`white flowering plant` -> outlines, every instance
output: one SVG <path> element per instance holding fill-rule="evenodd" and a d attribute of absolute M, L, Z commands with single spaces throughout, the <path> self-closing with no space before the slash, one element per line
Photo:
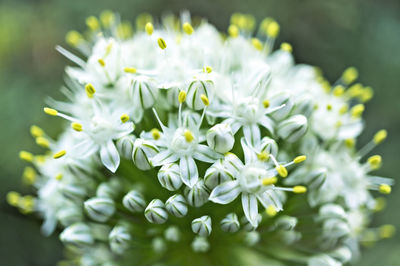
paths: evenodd
<path fill-rule="evenodd" d="M 26 214 L 34 213 L 43 218 L 42 231 L 46 236 L 58 231 L 69 256 L 59 265 L 342 265 L 357 260 L 360 244 L 369 245 L 379 239 L 391 237 L 395 231 L 391 224 L 369 229 L 370 215 L 384 208 L 384 199 L 376 194 L 390 194 L 393 179 L 373 175 L 383 161 L 379 155 L 370 155 L 371 150 L 387 137 L 386 130 L 380 130 L 362 149 L 357 149 L 356 140 L 364 126 L 362 116 L 364 104 L 374 96 L 372 89 L 356 82 L 358 71 L 350 66 L 332 86 L 317 67 L 294 63 L 291 44 L 282 43 L 279 49 L 273 49 L 280 29 L 277 22 L 271 18 L 264 19 L 257 28 L 253 16 L 238 13 L 233 15 L 227 33 L 221 33 L 204 19 L 193 19 L 184 11 L 179 18 L 169 14 L 157 22 L 148 14 L 139 15 L 135 28 L 108 10 L 98 17 L 91 16 L 86 21 L 88 28 L 83 34 L 73 31 L 67 34 L 67 42 L 77 49 L 76 54 L 58 46 L 56 49 L 74 64 L 66 68 L 65 86 L 61 89 L 68 101 L 49 99 L 44 111 L 48 115 L 65 119 L 66 123 L 58 139 L 54 139 L 37 126 L 30 127 L 37 144 L 46 150 L 41 156 L 25 151 L 20 152 L 20 158 L 30 163 L 23 172 L 23 181 L 38 190 L 35 196 L 9 192 L 6 200 Z"/>

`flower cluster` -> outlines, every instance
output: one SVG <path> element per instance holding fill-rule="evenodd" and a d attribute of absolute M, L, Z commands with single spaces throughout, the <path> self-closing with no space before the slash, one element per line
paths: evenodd
<path fill-rule="evenodd" d="M 234 14 L 226 35 L 205 21 L 192 19 L 186 11 L 180 17 L 166 16 L 159 22 L 146 13 L 138 17 L 135 29 L 112 12 L 104 11 L 99 18 L 90 17 L 86 20 L 88 29 L 84 34 L 74 31 L 67 34 L 67 42 L 78 50 L 76 54 L 57 46 L 58 51 L 75 64 L 66 68 L 66 82 L 62 90 L 68 101 L 49 100 L 44 113 L 66 120 L 64 131 L 56 141 L 37 126 L 30 127 L 37 144 L 47 150 L 42 156 L 21 151 L 20 158 L 32 164 L 23 171 L 24 182 L 37 188 L 37 196 L 22 196 L 14 191 L 7 195 L 8 202 L 25 213 L 38 213 L 44 220 L 42 231 L 46 236 L 60 229 L 60 238 L 68 250 L 72 261 L 82 265 L 123 265 L 135 261 L 137 265 L 148 265 L 161 262 L 165 265 L 213 265 L 222 261 L 228 265 L 255 265 L 259 262 L 305 263 L 311 265 L 343 265 L 358 257 L 359 243 L 369 244 L 381 238 L 390 237 L 395 229 L 390 225 L 368 229 L 369 217 L 373 212 L 383 209 L 384 201 L 372 191 L 390 194 L 392 180 L 370 174 L 380 167 L 382 159 L 378 154 L 364 159 L 374 147 L 386 138 L 386 130 L 381 130 L 360 150 L 356 150 L 356 139 L 363 129 L 362 115 L 365 102 L 372 98 L 372 89 L 355 82 L 358 75 L 357 70 L 350 66 L 332 86 L 314 66 L 294 64 L 291 44 L 283 43 L 274 51 L 274 45 L 280 29 L 278 23 L 270 18 L 264 19 L 256 30 L 255 19 L 250 15 Z"/>

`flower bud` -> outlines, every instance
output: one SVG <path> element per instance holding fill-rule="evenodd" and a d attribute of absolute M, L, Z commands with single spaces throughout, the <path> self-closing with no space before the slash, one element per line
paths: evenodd
<path fill-rule="evenodd" d="M 279 124 L 277 133 L 279 137 L 283 139 L 288 142 L 292 143 L 295 142 L 305 134 L 307 130 L 307 119 L 305 116 L 301 115 L 295 115 L 283 121 Z"/>
<path fill-rule="evenodd" d="M 118 151 L 121 156 L 126 159 L 130 158 L 132 155 L 133 150 L 136 137 L 132 135 L 127 135 L 117 140 L 116 145 Z"/>
<path fill-rule="evenodd" d="M 290 93 L 284 92 L 276 94 L 269 99 L 270 103 L 270 108 L 280 107 L 278 106 L 284 105 L 284 106 L 276 111 L 271 113 L 270 116 L 274 119 L 278 121 L 282 120 L 283 119 L 288 116 L 291 111 L 293 107 L 293 102 L 289 94 Z"/>
<path fill-rule="evenodd" d="M 224 160 L 218 160 L 218 161 L 214 163 L 211 167 L 208 168 L 205 174 L 204 181 L 206 187 L 211 190 L 217 186 L 218 185 L 226 181 L 229 181 L 233 179 L 233 174 L 224 166 L 223 161 Z"/>
<path fill-rule="evenodd" d="M 240 223 L 245 231 L 249 231 L 247 232 L 254 231 L 257 227 L 260 222 L 261 222 L 262 218 L 262 217 L 259 213 L 257 216 L 256 223 L 257 221 L 257 226 L 253 226 L 248 220 L 246 217 L 246 216 L 241 217 L 240 222 Z"/>
<path fill-rule="evenodd" d="M 192 221 L 192 231 L 200 236 L 201 236 L 205 237 L 210 235 L 212 230 L 212 227 L 211 220 L 210 216 L 205 215 Z"/>
<path fill-rule="evenodd" d="M 325 254 L 322 254 L 311 257 L 308 261 L 308 266 L 338 266 L 342 265 L 342 264 L 329 256 Z"/>
<path fill-rule="evenodd" d="M 240 227 L 240 224 L 237 215 L 234 213 L 229 213 L 221 222 L 221 229 L 226 232 L 233 233 L 238 231 Z"/>
<path fill-rule="evenodd" d="M 301 114 L 307 117 L 307 118 L 310 117 L 314 109 L 314 104 L 312 99 L 308 96 L 306 96 L 299 100 L 298 99 L 293 109 L 293 113 L 297 114 Z"/>
<path fill-rule="evenodd" d="M 208 251 L 210 247 L 209 243 L 205 237 L 197 236 L 192 243 L 191 246 L 193 250 L 193 251 L 201 253 L 207 252 Z"/>
<path fill-rule="evenodd" d="M 276 157 L 278 152 L 278 146 L 274 139 L 267 137 L 263 137 L 261 141 L 261 150 L 262 152 L 266 152 L 269 154 L 271 154 Z"/>
<path fill-rule="evenodd" d="M 66 227 L 70 225 L 78 222 L 83 220 L 83 214 L 81 209 L 74 205 L 69 206 L 64 208 L 61 208 L 57 213 L 57 218 L 60 222 L 62 225 Z"/>
<path fill-rule="evenodd" d="M 297 224 L 297 218 L 295 217 L 284 215 L 282 216 L 281 216 L 276 220 L 274 224 L 274 228 L 277 230 L 282 230 L 286 231 L 293 230 L 294 228 Z"/>
<path fill-rule="evenodd" d="M 70 244 L 78 246 L 85 246 L 94 244 L 94 239 L 91 234 L 91 230 L 90 230 L 89 226 L 83 223 L 76 223 L 72 225 L 71 225 L 64 229 L 64 230 L 60 235 L 60 239 L 63 243 L 68 244 Z"/>
<path fill-rule="evenodd" d="M 101 197 L 94 197 L 84 202 L 84 206 L 86 211 L 90 218 L 91 218 L 96 221 L 101 222 L 106 222 L 114 214 L 116 209 L 115 208 L 114 202 L 112 199 Z"/>
<path fill-rule="evenodd" d="M 185 187 L 184 193 L 187 201 L 191 206 L 198 207 L 202 206 L 202 205 L 208 201 L 209 193 L 208 189 L 207 188 L 204 184 L 204 180 L 198 180 L 196 184 L 191 188 L 189 187 Z"/>
<path fill-rule="evenodd" d="M 121 190 L 121 186 L 120 181 L 116 178 L 114 178 L 110 180 L 111 181 L 101 183 L 98 187 L 96 191 L 96 196 L 99 197 L 103 197 L 113 199 L 117 198 L 119 195 Z"/>
<path fill-rule="evenodd" d="M 145 209 L 146 205 L 146 202 L 142 194 L 137 191 L 133 190 L 132 190 L 124 196 L 123 201 L 122 201 L 125 208 L 134 213 L 137 212 L 141 212 Z"/>
<path fill-rule="evenodd" d="M 209 129 L 206 137 L 208 146 L 220 153 L 225 153 L 229 151 L 233 148 L 234 142 L 234 137 L 231 129 L 229 125 L 227 124 L 221 123 L 223 124 L 218 124 Z"/>
<path fill-rule="evenodd" d="M 131 239 L 131 234 L 130 236 L 128 229 L 124 226 L 120 225 L 116 225 L 112 230 L 109 235 L 109 240 L 110 246 L 112 251 L 118 254 L 122 254 L 129 246 Z"/>
<path fill-rule="evenodd" d="M 164 253 L 167 248 L 165 241 L 160 237 L 157 237 L 153 239 L 152 244 L 153 250 L 157 253 Z"/>
<path fill-rule="evenodd" d="M 342 206 L 335 204 L 325 204 L 325 205 L 321 207 L 319 211 L 319 215 L 318 219 L 322 220 L 333 219 L 339 219 L 345 221 L 347 220 L 347 216 Z"/>
<path fill-rule="evenodd" d="M 161 200 L 157 199 L 153 199 L 146 208 L 144 212 L 146 218 L 149 222 L 157 224 L 161 224 L 166 222 L 168 218 L 168 213 L 166 212 L 164 203 Z"/>
<path fill-rule="evenodd" d="M 142 109 L 146 109 L 154 105 L 155 100 L 157 99 L 158 93 L 158 89 L 155 84 L 153 80 L 144 76 L 137 76 L 132 82 L 132 84 L 130 89 L 128 92 L 129 97 L 134 101 L 134 105 L 135 107 L 139 107 Z"/>
<path fill-rule="evenodd" d="M 143 170 L 148 170 L 152 168 L 150 161 L 151 158 L 158 153 L 158 149 L 154 144 L 149 141 L 148 141 L 141 139 L 136 139 L 134 144 L 134 148 L 132 154 L 132 159 L 138 169 Z"/>
<path fill-rule="evenodd" d="M 70 184 L 63 184 L 60 186 L 60 190 L 64 197 L 73 201 L 77 201 L 81 200 L 86 197 L 87 194 L 85 189 L 82 187 L 76 185 Z"/>
<path fill-rule="evenodd" d="M 250 232 L 246 232 L 245 237 L 244 235 L 244 240 L 245 244 L 249 246 L 253 246 L 259 242 L 260 238 L 260 234 L 256 231 L 252 231 Z"/>
<path fill-rule="evenodd" d="M 165 239 L 172 242 L 179 242 L 179 241 L 181 238 L 181 234 L 178 228 L 179 227 L 174 226 L 170 226 L 165 230 L 164 235 Z"/>
<path fill-rule="evenodd" d="M 158 173 L 158 179 L 161 185 L 165 188 L 171 191 L 174 191 L 179 189 L 182 185 L 182 181 L 180 175 L 179 165 L 175 163 L 170 163 L 172 164 L 167 164 L 162 166 Z"/>
<path fill-rule="evenodd" d="M 205 96 L 209 97 L 211 92 L 214 88 L 214 83 L 210 80 L 206 80 L 196 79 L 191 82 L 188 87 L 186 91 L 187 92 L 186 101 L 189 107 L 195 110 L 199 110 L 205 107 L 205 105 L 202 99 L 201 100 L 201 95 L 205 95 Z"/>
<path fill-rule="evenodd" d="M 166 201 L 165 205 L 168 212 L 177 217 L 183 217 L 187 214 L 188 210 L 187 204 L 185 199 L 182 195 L 178 194 L 176 194 L 172 196 Z"/>

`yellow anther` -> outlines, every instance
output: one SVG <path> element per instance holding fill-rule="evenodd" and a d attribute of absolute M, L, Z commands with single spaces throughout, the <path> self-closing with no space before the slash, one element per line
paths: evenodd
<path fill-rule="evenodd" d="M 353 148 L 355 145 L 355 139 L 353 138 L 348 138 L 350 139 L 345 139 L 344 144 L 345 142 L 346 147 L 351 148 Z"/>
<path fill-rule="evenodd" d="M 166 49 L 167 45 L 164 39 L 162 38 L 158 38 L 157 42 L 159 46 L 162 50 Z"/>
<path fill-rule="evenodd" d="M 260 24 L 260 31 L 263 31 L 261 32 L 266 33 L 267 31 L 267 29 L 270 23 L 274 21 L 272 18 L 268 17 L 267 17 L 265 18 L 264 18 Z"/>
<path fill-rule="evenodd" d="M 182 26 L 183 30 L 186 34 L 191 35 L 194 31 L 193 26 L 192 28 L 191 24 L 187 23 L 184 23 Z"/>
<path fill-rule="evenodd" d="M 185 91 L 181 90 L 179 93 L 178 98 L 179 103 L 183 103 L 186 99 L 187 93 Z"/>
<path fill-rule="evenodd" d="M 91 83 L 89 83 L 85 85 L 85 89 L 86 93 L 89 98 L 93 98 L 93 94 L 94 95 L 96 91 L 94 87 Z"/>
<path fill-rule="evenodd" d="M 189 130 L 185 130 L 183 134 L 187 142 L 192 142 L 194 139 L 194 137 L 191 131 Z"/>
<path fill-rule="evenodd" d="M 335 123 L 335 127 L 339 128 L 340 127 L 343 125 L 343 122 L 340 120 Z"/>
<path fill-rule="evenodd" d="M 277 183 L 278 180 L 277 177 L 272 177 L 268 178 L 263 178 L 262 181 L 262 185 L 267 186 L 272 185 L 276 183 Z"/>
<path fill-rule="evenodd" d="M 209 104 L 209 100 L 208 97 L 204 94 L 203 93 L 200 97 L 202 101 L 205 106 L 209 106 L 210 102 Z"/>
<path fill-rule="evenodd" d="M 128 22 L 123 22 L 117 26 L 117 35 L 122 39 L 127 39 L 132 36 L 133 33 L 131 24 Z"/>
<path fill-rule="evenodd" d="M 34 207 L 35 201 L 34 197 L 28 195 L 21 198 L 20 199 L 18 203 L 18 207 L 19 207 L 21 212 L 25 214 L 28 214 L 34 211 Z"/>
<path fill-rule="evenodd" d="M 18 192 L 12 191 L 11 191 L 7 193 L 6 198 L 8 204 L 14 207 L 18 206 L 18 204 L 20 200 L 21 196 Z"/>
<path fill-rule="evenodd" d="M 356 105 L 351 108 L 351 113 L 352 117 L 356 118 L 360 118 L 361 117 L 363 112 L 364 112 L 365 108 L 363 104 L 358 104 Z"/>
<path fill-rule="evenodd" d="M 345 91 L 344 87 L 340 85 L 338 85 L 334 87 L 332 92 L 333 94 L 333 95 L 338 97 L 343 95 Z"/>
<path fill-rule="evenodd" d="M 228 28 L 228 34 L 233 38 L 235 38 L 239 36 L 239 28 L 235 25 L 230 25 Z"/>
<path fill-rule="evenodd" d="M 106 49 L 104 57 L 106 57 L 111 53 L 113 45 L 113 42 L 109 42 L 107 46 L 106 45 Z"/>
<path fill-rule="evenodd" d="M 361 96 L 363 92 L 363 88 L 361 84 L 359 83 L 352 85 L 347 91 L 348 96 L 351 97 L 359 97 Z"/>
<path fill-rule="evenodd" d="M 308 158 L 304 155 L 300 155 L 302 156 L 298 156 L 292 161 L 296 164 L 300 163 L 306 160 Z"/>
<path fill-rule="evenodd" d="M 267 28 L 267 31 L 266 32 L 268 36 L 272 38 L 276 38 L 278 36 L 280 28 L 279 24 L 275 21 L 271 21 L 273 22 L 270 22 Z"/>
<path fill-rule="evenodd" d="M 359 97 L 360 101 L 365 103 L 366 102 L 370 100 L 373 96 L 373 91 L 371 87 L 365 87 L 362 91 L 360 96 Z"/>
<path fill-rule="evenodd" d="M 288 173 L 287 169 L 282 165 L 280 165 L 276 167 L 276 170 L 280 176 L 284 178 L 287 177 Z"/>
<path fill-rule="evenodd" d="M 39 163 L 44 163 L 46 161 L 47 157 L 46 155 L 36 155 L 34 158 L 35 161 Z"/>
<path fill-rule="evenodd" d="M 263 101 L 263 104 L 264 108 L 268 108 L 270 105 L 270 101 L 266 99 L 266 100 Z"/>
<path fill-rule="evenodd" d="M 379 187 L 379 192 L 383 194 L 390 194 L 391 192 L 391 187 L 389 185 L 385 184 L 381 184 Z"/>
<path fill-rule="evenodd" d="M 211 73 L 212 71 L 212 67 L 208 66 L 206 66 L 203 71 L 207 73 Z"/>
<path fill-rule="evenodd" d="M 99 60 L 98 58 L 98 63 L 103 67 L 105 67 L 105 63 L 104 59 L 100 58 Z"/>
<path fill-rule="evenodd" d="M 146 13 L 142 13 L 138 15 L 136 19 L 136 26 L 138 30 L 142 30 L 148 22 L 152 22 L 153 20 L 152 16 L 150 14 Z"/>
<path fill-rule="evenodd" d="M 152 23 L 151 22 L 147 22 L 149 23 L 146 23 L 145 28 L 145 30 L 148 35 L 152 35 L 153 31 L 154 31 L 154 27 Z"/>
<path fill-rule="evenodd" d="M 60 173 L 56 175 L 55 178 L 55 179 L 60 181 L 61 179 L 62 181 L 63 175 L 64 174 Z"/>
<path fill-rule="evenodd" d="M 120 119 L 122 123 L 127 123 L 125 122 L 129 121 L 129 115 L 125 114 L 124 114 L 122 115 L 121 115 Z"/>
<path fill-rule="evenodd" d="M 293 188 L 293 192 L 297 194 L 305 193 L 307 190 L 308 189 L 304 186 L 294 186 Z"/>
<path fill-rule="evenodd" d="M 157 140 L 161 137 L 161 133 L 157 128 L 153 128 L 151 131 L 151 132 L 153 139 Z"/>
<path fill-rule="evenodd" d="M 124 70 L 124 72 L 134 74 L 137 72 L 136 68 L 132 67 L 125 67 Z"/>
<path fill-rule="evenodd" d="M 383 197 L 377 197 L 379 198 L 375 198 L 374 211 L 377 212 L 384 210 L 387 204 L 386 203 L 386 199 Z"/>
<path fill-rule="evenodd" d="M 115 16 L 113 12 L 109 10 L 104 10 L 100 15 L 100 19 L 102 23 L 105 27 L 110 27 L 113 22 L 114 22 L 115 18 Z"/>
<path fill-rule="evenodd" d="M 32 153 L 25 151 L 20 151 L 19 156 L 20 159 L 28 162 L 32 162 L 34 157 Z"/>
<path fill-rule="evenodd" d="M 368 163 L 371 167 L 372 169 L 376 169 L 380 168 L 380 167 L 382 163 L 382 157 L 379 155 L 374 155 L 368 158 Z"/>
<path fill-rule="evenodd" d="M 43 109 L 46 114 L 53 116 L 57 116 L 58 112 L 57 110 L 50 108 L 46 107 Z"/>
<path fill-rule="evenodd" d="M 53 155 L 53 158 L 56 159 L 63 157 L 66 153 L 66 150 L 62 150 L 58 152 Z"/>
<path fill-rule="evenodd" d="M 42 137 L 44 135 L 44 131 L 39 127 L 35 125 L 32 125 L 30 128 L 30 132 L 32 136 L 37 138 L 38 137 Z"/>
<path fill-rule="evenodd" d="M 66 38 L 66 42 L 70 45 L 74 47 L 76 47 L 84 40 L 82 36 L 79 32 L 75 31 L 71 31 L 67 33 Z"/>
<path fill-rule="evenodd" d="M 42 137 L 38 137 L 37 139 L 36 137 L 36 144 L 44 148 L 49 148 L 50 144 L 48 140 L 46 138 Z"/>
<path fill-rule="evenodd" d="M 265 210 L 268 216 L 273 217 L 277 214 L 277 210 L 276 209 L 273 205 L 269 205 L 266 209 L 267 210 Z"/>
<path fill-rule="evenodd" d="M 381 130 L 379 130 L 374 136 L 373 141 L 375 144 L 379 144 L 385 140 L 387 136 L 387 131 L 383 129 Z"/>
<path fill-rule="evenodd" d="M 329 111 L 333 109 L 331 108 L 333 108 L 331 104 L 327 104 L 326 107 L 326 109 Z"/>
<path fill-rule="evenodd" d="M 83 128 L 82 124 L 81 124 L 77 122 L 73 122 L 71 125 L 72 129 L 74 129 L 74 130 L 79 132 L 83 130 Z"/>
<path fill-rule="evenodd" d="M 96 31 L 98 30 L 100 26 L 99 22 L 97 18 L 93 16 L 91 16 L 86 19 L 86 24 L 91 31 Z"/>
<path fill-rule="evenodd" d="M 386 225 L 384 225 L 379 228 L 379 235 L 380 237 L 385 239 L 393 237 L 396 231 L 396 230 L 395 226 L 388 224 Z"/>
<path fill-rule="evenodd" d="M 261 41 L 260 40 L 256 38 L 252 38 L 251 41 L 252 45 L 258 50 L 261 51 L 263 49 L 263 45 Z"/>
<path fill-rule="evenodd" d="M 342 79 L 344 83 L 349 84 L 355 81 L 358 77 L 358 73 L 357 69 L 353 67 L 349 67 L 344 71 L 342 75 Z"/>
<path fill-rule="evenodd" d="M 270 156 L 266 151 L 262 151 L 262 152 L 257 154 L 257 158 L 261 161 L 266 161 L 268 160 Z"/>
<path fill-rule="evenodd" d="M 281 44 L 280 49 L 287 52 L 291 53 L 293 50 L 292 46 L 288 43 L 285 42 Z"/>
<path fill-rule="evenodd" d="M 36 180 L 37 173 L 36 172 L 32 167 L 25 167 L 24 172 L 23 170 L 22 180 L 24 184 L 28 185 L 32 185 Z"/>
<path fill-rule="evenodd" d="M 348 107 L 349 108 L 347 104 L 344 104 L 339 110 L 339 114 L 343 115 L 344 114 L 348 111 Z"/>

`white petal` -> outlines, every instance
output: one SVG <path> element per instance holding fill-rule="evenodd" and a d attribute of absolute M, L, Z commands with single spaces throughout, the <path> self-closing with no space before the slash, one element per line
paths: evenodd
<path fill-rule="evenodd" d="M 241 143 L 245 159 L 245 163 L 248 164 L 252 162 L 258 161 L 257 160 L 256 154 L 249 146 L 247 140 L 246 141 L 243 137 L 241 140 Z"/>
<path fill-rule="evenodd" d="M 118 152 L 112 140 L 109 140 L 106 144 L 101 147 L 100 151 L 100 155 L 102 163 L 112 172 L 115 173 L 120 163 L 120 157 Z"/>
<path fill-rule="evenodd" d="M 196 153 L 192 156 L 196 159 L 200 161 L 211 163 L 213 163 L 218 159 L 224 157 L 212 150 L 212 149 L 205 145 L 199 144 L 197 147 Z"/>
<path fill-rule="evenodd" d="M 281 211 L 282 209 L 282 203 L 278 196 L 274 190 L 269 190 L 257 195 L 257 197 L 260 202 L 263 206 L 264 208 L 268 208 L 270 205 L 274 206 L 275 210 L 277 211 Z"/>
<path fill-rule="evenodd" d="M 254 125 L 247 126 L 243 126 L 243 130 L 244 136 L 247 142 L 252 145 L 255 146 L 260 142 L 261 134 L 260 135 L 260 130 L 257 124 L 252 124 Z"/>
<path fill-rule="evenodd" d="M 198 171 L 197 166 L 195 162 L 192 157 L 182 157 L 179 164 L 180 168 L 180 172 L 181 178 L 184 184 L 185 184 L 191 188 L 197 183 L 198 179 Z"/>
<path fill-rule="evenodd" d="M 214 188 L 209 198 L 210 201 L 221 204 L 227 204 L 231 202 L 236 199 L 240 192 L 240 190 L 239 181 L 235 180 L 233 181 L 228 181 L 221 184 Z"/>
<path fill-rule="evenodd" d="M 153 157 L 151 160 L 153 166 L 158 166 L 168 164 L 176 161 L 179 159 L 177 155 L 170 150 L 165 150 L 163 151 L 162 151 Z"/>
<path fill-rule="evenodd" d="M 257 222 L 258 208 L 257 199 L 255 195 L 250 194 L 246 193 L 242 193 L 242 197 L 241 195 L 242 201 L 242 205 L 244 213 L 249 222 L 255 227 L 259 224 Z"/>
<path fill-rule="evenodd" d="M 259 120 L 259 124 L 265 128 L 272 134 L 274 134 L 274 130 L 273 129 L 274 123 L 271 119 L 266 116 L 264 116 Z"/>
<path fill-rule="evenodd" d="M 127 135 L 131 133 L 134 129 L 134 125 L 133 122 L 128 122 L 121 124 L 117 129 L 118 131 L 113 138 L 113 139 L 117 139 Z"/>

